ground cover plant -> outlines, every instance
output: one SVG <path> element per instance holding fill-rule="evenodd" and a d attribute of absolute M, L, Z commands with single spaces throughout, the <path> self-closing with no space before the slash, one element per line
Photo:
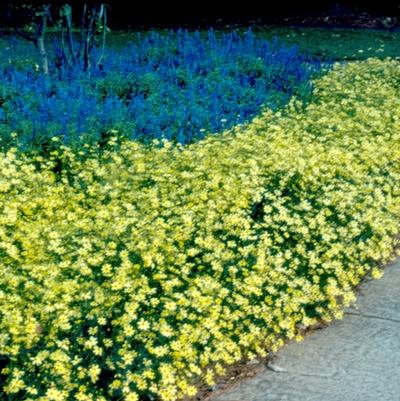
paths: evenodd
<path fill-rule="evenodd" d="M 345 60 L 349 61 L 354 60 L 363 60 L 372 57 L 383 59 L 388 57 L 399 58 L 400 28 L 392 30 L 387 29 L 349 28 L 324 28 L 301 26 L 286 26 L 260 25 L 254 24 L 252 28 L 255 36 L 260 39 L 271 41 L 276 38 L 285 43 L 288 47 L 293 46 L 297 46 L 300 53 L 310 55 L 324 62 L 328 62 Z M 123 47 L 131 35 L 131 31 L 124 31 L 120 30 L 109 35 L 109 41 L 110 45 L 117 48 Z M 240 33 L 245 33 L 248 27 L 237 25 L 234 29 Z M 224 28 L 221 27 L 217 32 L 231 32 L 233 27 L 229 25 Z M 163 29 L 158 31 L 162 33 Z"/>
<path fill-rule="evenodd" d="M 205 133 L 215 132 L 245 121 L 258 113 L 263 105 L 272 108 L 281 107 L 294 94 L 305 98 L 311 93 L 310 78 L 319 69 L 318 61 L 298 53 L 296 46 L 285 46 L 276 39 L 268 42 L 257 38 L 250 30 L 240 36 L 234 32 L 218 35 L 211 30 L 205 33 L 181 31 L 157 32 L 131 34 L 131 45 L 127 40 L 123 49 L 107 48 L 100 66 L 93 65 L 90 71 L 82 72 L 80 68 L 71 69 L 62 64 L 50 66 L 50 76 L 45 76 L 39 72 L 39 66 L 31 62 L 27 65 L 14 63 L 10 54 L 23 44 L 10 42 L 3 50 L 2 79 L 0 86 L 0 133 L 4 149 L 17 143 L 22 150 L 47 149 L 51 137 L 58 136 L 63 144 L 77 147 L 85 143 L 101 142 L 112 131 L 116 131 L 129 138 L 147 141 L 164 138 L 184 144 L 193 142 L 204 137 Z"/>
<path fill-rule="evenodd" d="M 299 47 L 299 51 L 303 53 L 309 53 L 318 58 L 324 61 L 357 60 L 363 60 L 372 57 L 381 58 L 383 59 L 388 57 L 399 58 L 400 28 L 392 30 L 384 29 L 369 29 L 335 28 L 325 29 L 327 28 L 292 26 L 287 27 L 277 26 L 262 26 L 254 27 L 255 34 L 261 38 L 268 39 L 276 37 L 283 41 L 289 46 L 295 44 Z"/>
<path fill-rule="evenodd" d="M 133 141 L 112 140 L 100 156 L 96 151 L 82 163 L 75 152 L 65 147 L 53 151 L 48 160 L 19 153 L 15 147 L 0 156 L 0 357 L 1 371 L 0 398 L 9 401 L 108 401 L 158 398 L 168 401 L 195 394 L 197 378 L 211 384 L 229 363 L 279 348 L 287 337 L 300 339 L 300 327 L 342 316 L 342 307 L 354 301 L 353 287 L 368 273 L 377 278 L 382 274 L 377 265 L 389 261 L 399 230 L 400 204 L 400 62 L 374 59 L 337 66 L 314 83 L 313 100 L 307 104 L 295 99 L 282 111 L 266 110 L 250 122 L 184 147 L 167 142 L 152 147 Z M 54 166 L 61 159 L 66 167 L 54 173 Z"/>

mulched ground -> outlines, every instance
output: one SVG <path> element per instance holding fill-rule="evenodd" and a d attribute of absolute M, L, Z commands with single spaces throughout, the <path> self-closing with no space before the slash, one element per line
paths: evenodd
<path fill-rule="evenodd" d="M 360 28 L 385 29 L 400 29 L 400 18 L 396 17 L 375 16 L 365 13 L 360 13 L 356 14 L 352 13 L 347 14 L 334 16 L 332 15 L 321 15 L 281 17 L 261 18 L 259 22 L 262 22 L 283 25 L 295 25 L 315 27 L 327 27 Z"/>
<path fill-rule="evenodd" d="M 400 30 L 400 16 L 376 16 L 363 12 L 361 13 L 343 13 L 338 15 L 326 14 L 295 15 L 289 16 L 254 17 L 228 18 L 205 18 L 199 24 L 199 26 L 212 26 L 216 28 L 237 28 L 243 26 L 271 25 L 284 26 L 327 28 L 362 28 L 373 29 Z"/>

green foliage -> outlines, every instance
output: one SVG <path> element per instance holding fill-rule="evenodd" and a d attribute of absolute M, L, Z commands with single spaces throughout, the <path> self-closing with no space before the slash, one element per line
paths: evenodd
<path fill-rule="evenodd" d="M 294 97 L 284 111 L 266 110 L 252 121 L 185 147 L 163 140 L 148 147 L 134 141 L 110 139 L 102 155 L 87 145 L 85 158 L 54 140 L 49 159 L 29 156 L 13 148 L 0 156 L 0 398 L 5 401 L 106 401 L 115 400 L 134 401 L 150 396 L 169 401 L 195 395 L 198 379 L 211 385 L 226 366 L 242 359 L 276 350 L 288 339 L 301 340 L 301 327 L 343 316 L 343 307 L 355 302 L 354 288 L 369 272 L 377 279 L 382 273 L 378 266 L 391 260 L 399 232 L 400 204 L 400 99 L 398 81 L 400 62 L 374 59 L 336 67 L 315 82 L 314 100 L 307 105 Z"/>
<path fill-rule="evenodd" d="M 309 52 L 315 56 L 328 61 L 335 60 L 362 60 L 372 57 L 377 57 L 383 59 L 387 57 L 400 57 L 400 50 L 399 46 L 400 36 L 400 30 L 388 31 L 390 30 L 331 28 L 332 29 L 309 27 L 265 27 L 262 26 L 254 28 L 258 35 L 266 39 L 276 36 L 290 45 L 293 44 L 298 45 L 301 52 Z"/>

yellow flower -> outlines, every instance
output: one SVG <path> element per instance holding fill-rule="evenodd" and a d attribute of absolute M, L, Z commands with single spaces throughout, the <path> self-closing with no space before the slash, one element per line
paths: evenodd
<path fill-rule="evenodd" d="M 390 261 L 399 232 L 400 204 L 400 104 L 399 91 L 400 61 L 371 59 L 361 62 L 335 65 L 327 74 L 313 81 L 314 95 L 307 105 L 293 98 L 284 111 L 263 110 L 254 120 L 185 147 L 163 141 L 165 146 L 149 147 L 134 141 L 123 141 L 119 150 L 106 150 L 99 155 L 97 147 L 85 146 L 88 157 L 83 162 L 76 151 L 62 146 L 47 158 L 19 153 L 16 148 L 0 153 L 0 288 L 7 288 L 7 294 L 0 292 L 0 354 L 20 363 L 3 369 L 5 397 L 18 398 L 25 389 L 32 401 L 43 391 L 45 400 L 107 401 L 99 394 L 100 365 L 95 362 L 106 354 L 104 366 L 114 375 L 108 395 L 121 390 L 128 401 L 138 401 L 138 394 L 129 391 L 131 387 L 166 401 L 196 394 L 192 384 L 202 377 L 209 384 L 231 364 L 245 356 L 263 355 L 266 349 L 276 351 L 284 344 L 284 336 L 301 340 L 297 324 L 312 325 L 319 318 L 328 321 L 343 314 L 343 307 L 355 302 L 353 289 L 369 271 L 375 279 L 384 273 L 378 267 L 370 269 L 372 261 L 377 267 Z M 58 179 L 53 169 L 56 158 L 67 161 L 69 175 Z M 41 375 L 33 386 L 24 376 L 39 366 Z M 81 384 L 89 379 L 91 386 Z M 59 383 L 61 391 L 51 383 Z"/>
<path fill-rule="evenodd" d="M 141 318 L 138 323 L 138 328 L 141 330 L 145 331 L 149 329 L 150 327 L 150 323 L 146 321 L 142 318 Z"/>
<path fill-rule="evenodd" d="M 139 396 L 135 393 L 132 392 L 126 395 L 124 400 L 127 401 L 137 401 L 139 400 Z"/>
<path fill-rule="evenodd" d="M 92 382 L 94 383 L 98 380 L 101 370 L 99 366 L 97 365 L 91 365 L 89 369 L 88 370 L 88 374 Z"/>
<path fill-rule="evenodd" d="M 382 277 L 383 275 L 383 271 L 375 268 L 373 270 L 372 268 L 371 275 L 374 279 L 378 279 Z"/>

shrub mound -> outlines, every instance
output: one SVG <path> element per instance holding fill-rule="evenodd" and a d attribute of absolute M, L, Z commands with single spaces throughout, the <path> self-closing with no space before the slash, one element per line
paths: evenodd
<path fill-rule="evenodd" d="M 261 106 L 278 107 L 287 102 L 294 93 L 307 98 L 310 92 L 310 77 L 320 69 L 316 60 L 298 53 L 297 47 L 287 47 L 277 39 L 270 42 L 256 38 L 250 30 L 242 36 L 235 33 L 217 35 L 211 30 L 207 33 L 181 31 L 165 33 L 150 32 L 146 35 L 131 34 L 131 43 L 119 49 L 114 46 L 107 49 L 101 68 L 93 66 L 89 72 L 83 73 L 78 67 L 73 70 L 53 66 L 51 77 L 46 77 L 35 71 L 35 67 L 6 65 L 1 68 L 2 80 L 0 84 L 0 132 L 4 148 L 15 143 L 12 133 L 17 133 L 19 145 L 22 149 L 46 149 L 51 136 L 59 136 L 63 143 L 69 146 L 79 147 L 84 143 L 102 142 L 111 130 L 116 130 L 130 139 L 145 141 L 164 138 L 184 144 L 194 142 L 204 137 L 207 132 L 217 132 L 253 117 L 260 112 Z M 9 49 L 18 49 L 19 45 L 9 45 Z M 12 55 L 5 54 L 4 59 L 9 59 Z"/>
<path fill-rule="evenodd" d="M 278 349 L 288 337 L 300 339 L 300 327 L 342 316 L 342 306 L 351 304 L 355 298 L 353 289 L 365 275 L 380 276 L 379 264 L 390 260 L 399 228 L 400 206 L 400 64 L 394 60 L 372 60 L 340 66 L 315 82 L 314 102 L 305 105 L 294 99 L 283 112 L 266 111 L 252 122 L 188 146 L 147 147 L 135 142 L 110 143 L 110 149 L 81 163 L 75 153 L 66 148 L 53 152 L 51 160 L 32 160 L 12 149 L 0 157 L 0 355 L 1 373 L 0 396 L 1 400 L 48 401 L 135 401 L 148 394 L 168 401 L 195 394 L 198 379 L 211 383 L 227 364 Z M 57 176 L 51 170 L 61 159 L 64 165 Z"/>

